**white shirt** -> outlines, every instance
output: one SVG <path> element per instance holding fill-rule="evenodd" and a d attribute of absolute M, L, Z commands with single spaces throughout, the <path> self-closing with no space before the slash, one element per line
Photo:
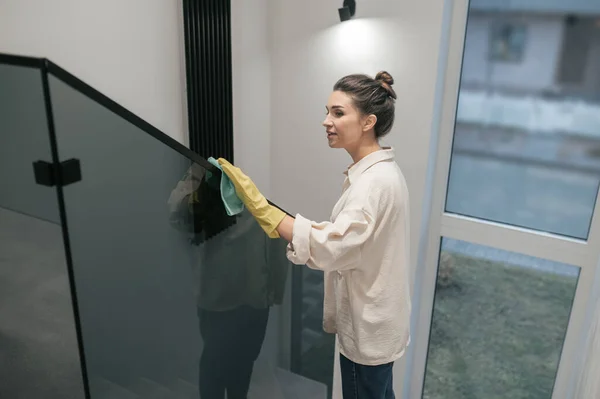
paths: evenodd
<path fill-rule="evenodd" d="M 297 214 L 293 230 L 293 239 L 287 250 L 288 259 L 296 264 L 303 264 L 325 272 L 324 315 L 323 325 L 326 332 L 337 333 L 341 353 L 354 362 L 364 365 L 378 365 L 395 361 L 403 355 L 409 343 L 410 304 L 409 283 L 409 196 L 404 176 L 395 161 L 393 148 L 386 148 L 368 155 L 347 170 L 342 195 L 333 210 L 330 222 L 315 223 Z"/>

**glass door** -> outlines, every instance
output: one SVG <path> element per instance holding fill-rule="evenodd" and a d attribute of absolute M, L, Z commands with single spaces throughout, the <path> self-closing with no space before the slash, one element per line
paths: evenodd
<path fill-rule="evenodd" d="M 542 6 L 524 0 L 507 2 L 460 1 L 454 1 L 439 135 L 431 202 L 432 206 L 425 254 L 419 266 L 416 296 L 417 321 L 413 328 L 414 341 L 407 390 L 412 398 L 569 398 L 579 367 L 578 361 L 600 254 L 600 222 L 597 199 L 600 182 L 600 32 L 600 7 L 579 9 L 566 0 L 547 2 Z"/>

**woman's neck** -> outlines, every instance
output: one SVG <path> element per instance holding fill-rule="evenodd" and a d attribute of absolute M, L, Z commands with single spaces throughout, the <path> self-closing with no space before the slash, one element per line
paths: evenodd
<path fill-rule="evenodd" d="M 378 151 L 382 149 L 380 145 L 376 140 L 370 143 L 359 147 L 354 151 L 347 151 L 352 158 L 354 164 L 355 164 L 368 155 L 374 152 Z"/>

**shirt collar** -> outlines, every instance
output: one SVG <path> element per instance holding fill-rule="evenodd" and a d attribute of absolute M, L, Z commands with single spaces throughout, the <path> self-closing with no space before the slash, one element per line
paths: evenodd
<path fill-rule="evenodd" d="M 348 177 L 350 184 L 362 174 L 372 166 L 380 162 L 394 159 L 395 155 L 394 149 L 390 147 L 385 147 L 380 150 L 374 152 L 366 156 L 356 163 L 349 166 L 344 173 Z"/>

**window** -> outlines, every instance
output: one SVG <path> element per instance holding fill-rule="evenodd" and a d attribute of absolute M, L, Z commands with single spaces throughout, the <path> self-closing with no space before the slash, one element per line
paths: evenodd
<path fill-rule="evenodd" d="M 520 12 L 518 24 L 507 24 L 514 14 L 501 10 L 483 12 L 477 2 L 454 2 L 454 16 L 449 31 L 449 47 L 437 152 L 435 177 L 432 182 L 432 208 L 426 253 L 417 266 L 414 347 L 408 384 L 411 398 L 435 399 L 508 397 L 541 399 L 572 397 L 575 378 L 588 374 L 588 381 L 594 378 L 595 365 L 585 369 L 580 360 L 593 347 L 580 344 L 590 330 L 587 321 L 593 309 L 591 297 L 600 259 L 600 205 L 597 201 L 600 178 L 600 162 L 593 149 L 600 147 L 600 105 L 581 93 L 545 95 L 545 90 L 554 80 L 561 61 L 562 31 L 557 18 L 541 12 Z M 480 81 L 479 85 L 467 85 L 467 81 Z M 590 84 L 587 91 L 599 91 Z"/>
<path fill-rule="evenodd" d="M 445 212 L 581 239 L 587 239 L 600 181 L 600 159 L 589 150 L 600 146 L 600 104 L 589 101 L 586 97 L 559 94 L 550 99 L 541 94 L 551 81 L 561 61 L 560 57 L 523 57 L 528 28 L 531 32 L 542 29 L 561 28 L 557 23 L 553 25 L 538 15 L 521 15 L 521 25 L 507 22 L 508 14 L 485 15 L 474 13 L 469 15 L 469 22 L 482 29 L 468 29 L 465 52 L 480 52 L 480 57 L 465 57 L 462 72 L 463 81 L 468 81 L 470 71 L 484 69 L 483 56 L 484 48 L 478 45 L 480 34 L 489 28 L 493 33 L 491 41 L 492 58 L 503 61 L 522 61 L 517 65 L 496 65 L 493 69 L 493 79 L 480 87 L 460 86 L 454 132 L 450 172 Z M 540 54 L 560 54 L 561 46 L 560 33 L 553 35 L 534 35 L 536 52 Z M 585 60 L 575 57 L 570 62 L 572 69 Z"/>
<path fill-rule="evenodd" d="M 507 23 L 503 23 L 492 27 L 490 48 L 491 46 L 491 59 L 496 61 L 517 62 L 522 61 L 525 49 L 526 35 L 526 26 Z"/>

